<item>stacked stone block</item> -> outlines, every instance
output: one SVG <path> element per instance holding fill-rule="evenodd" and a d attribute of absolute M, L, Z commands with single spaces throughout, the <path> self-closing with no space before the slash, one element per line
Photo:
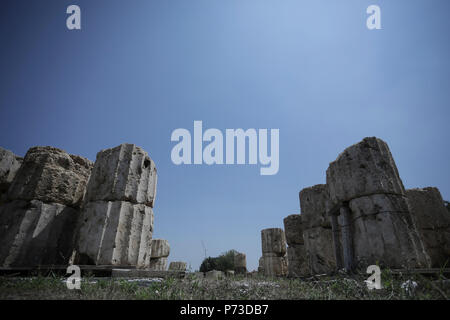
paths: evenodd
<path fill-rule="evenodd" d="M 288 272 L 288 265 L 285 234 L 283 230 L 279 228 L 269 228 L 261 231 L 262 249 L 263 258 L 264 274 L 267 276 L 286 276 Z"/>
<path fill-rule="evenodd" d="M 334 254 L 331 224 L 327 212 L 327 207 L 329 199 L 327 186 L 323 184 L 313 186 L 303 189 L 299 194 L 303 231 L 304 243 L 310 274 L 321 274 L 334 272 L 336 268 L 336 258 Z"/>
<path fill-rule="evenodd" d="M 123 144 L 117 147 L 100 151 L 97 155 L 96 161 L 87 188 L 85 203 L 79 225 L 79 234 L 77 240 L 77 258 L 78 264 L 113 265 L 135 266 L 141 268 L 150 268 L 151 244 L 154 217 L 152 208 L 155 202 L 157 177 L 155 164 L 144 150 L 132 144 Z"/>
<path fill-rule="evenodd" d="M 170 246 L 168 241 L 163 239 L 153 239 L 152 242 L 151 249 L 150 270 L 163 271 L 167 270 L 168 258 L 170 251 Z"/>
<path fill-rule="evenodd" d="M 431 266 L 435 268 L 442 268 L 450 265 L 450 213 L 447 209 L 440 193 L 438 189 L 433 187 L 429 187 L 421 189 L 412 189 L 406 190 L 406 194 L 409 201 L 410 210 L 417 227 L 418 227 L 418 232 L 426 251 L 430 258 Z"/>
<path fill-rule="evenodd" d="M 284 220 L 285 233 L 286 241 L 288 246 L 287 250 L 288 264 L 288 277 L 297 277 L 304 276 L 309 274 L 309 265 L 306 252 L 305 245 L 303 238 L 303 227 L 302 216 L 299 214 L 288 215 Z"/>
<path fill-rule="evenodd" d="M 387 145 L 384 141 L 374 137 L 364 139 L 360 142 L 344 150 L 335 161 L 331 162 L 326 174 L 331 206 L 341 204 L 350 209 L 350 221 L 348 226 L 351 230 L 354 264 L 362 267 L 378 263 L 394 268 L 429 267 L 429 258 L 425 252 L 409 209 L 405 190 L 393 158 Z M 340 215 L 339 220 L 339 225 L 341 229 L 347 225 Z"/>
<path fill-rule="evenodd" d="M 33 267 L 43 265 L 68 264 L 74 245 L 74 236 L 76 221 L 79 215 L 79 207 L 83 200 L 85 189 L 93 164 L 88 160 L 79 156 L 71 155 L 62 150 L 51 147 L 34 147 L 29 149 L 19 170 L 17 170 L 18 160 L 7 160 L 3 157 L 1 161 L 2 165 L 6 162 L 10 164 L 10 168 L 2 171 L 5 178 L 5 172 L 9 172 L 8 177 L 15 171 L 16 173 L 8 189 L 5 202 L 0 206 L 0 265 L 7 267 Z"/>

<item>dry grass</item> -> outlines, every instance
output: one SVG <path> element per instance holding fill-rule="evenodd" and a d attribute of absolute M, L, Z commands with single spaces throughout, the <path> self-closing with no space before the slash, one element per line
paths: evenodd
<path fill-rule="evenodd" d="M 385 271 L 382 276 L 383 290 L 368 290 L 364 281 L 367 275 L 353 276 L 341 276 L 314 278 L 304 280 L 296 279 L 235 276 L 221 280 L 211 280 L 199 279 L 190 275 L 183 279 L 140 279 L 136 281 L 130 281 L 126 279 L 119 279 L 84 277 L 80 290 L 71 290 L 67 289 L 64 279 L 56 276 L 44 277 L 17 278 L 7 277 L 0 278 L 0 299 L 120 299 L 207 300 L 211 299 L 244 300 L 313 299 L 332 299 L 381 300 L 416 299 L 445 299 L 450 297 L 450 288 L 449 281 L 442 276 L 438 275 L 433 278 L 428 278 L 418 275 L 393 276 L 389 271 Z M 404 288 L 407 281 L 414 282 L 418 285 L 410 290 Z"/>

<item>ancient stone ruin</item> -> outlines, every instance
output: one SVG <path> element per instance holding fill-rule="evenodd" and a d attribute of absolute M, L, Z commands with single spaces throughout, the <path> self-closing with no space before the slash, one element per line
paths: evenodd
<path fill-rule="evenodd" d="M 187 267 L 187 266 L 186 262 L 176 261 L 174 261 L 169 264 L 169 271 L 186 271 Z"/>
<path fill-rule="evenodd" d="M 301 214 L 288 216 L 284 221 L 288 245 L 289 275 L 296 276 L 305 276 L 310 274 L 331 273 L 339 269 L 350 271 L 376 264 L 391 268 L 410 268 L 443 267 L 450 262 L 450 215 L 437 188 L 430 188 L 405 190 L 389 148 L 385 142 L 377 138 L 365 138 L 360 142 L 347 148 L 329 166 L 326 173 L 327 183 L 303 189 L 299 194 Z"/>
<path fill-rule="evenodd" d="M 286 241 L 285 234 L 283 230 L 279 228 L 269 228 L 261 231 L 262 249 L 262 261 L 264 274 L 267 276 L 286 276 L 288 272 L 288 263 L 286 255 L 287 252 L 286 247 Z"/>
<path fill-rule="evenodd" d="M 244 253 L 236 252 L 234 256 L 234 273 L 239 274 L 245 274 L 247 273 L 247 269 L 246 256 Z"/>
<path fill-rule="evenodd" d="M 156 193 L 157 176 L 155 164 L 144 150 L 132 144 L 123 144 L 117 147 L 100 151 L 94 164 L 86 159 L 52 147 L 34 147 L 29 149 L 23 160 L 7 150 L 0 149 L 0 242 L 0 265 L 6 267 L 33 267 L 47 265 L 66 265 L 70 263 L 98 265 L 127 266 L 150 269 L 151 264 L 166 268 L 169 249 L 167 241 L 158 239 L 152 242 L 153 225 L 154 221 L 153 209 Z M 151 254 L 153 246 L 156 252 Z"/>
<path fill-rule="evenodd" d="M 168 257 L 170 253 L 170 246 L 168 241 L 163 239 L 153 239 L 152 242 L 151 252 L 150 265 L 150 269 L 153 270 L 162 271 L 167 270 L 168 261 Z"/>

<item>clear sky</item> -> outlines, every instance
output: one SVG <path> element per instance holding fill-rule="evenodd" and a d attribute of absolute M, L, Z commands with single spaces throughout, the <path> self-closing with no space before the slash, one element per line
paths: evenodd
<path fill-rule="evenodd" d="M 325 170 L 343 149 L 367 136 L 377 136 L 389 144 L 406 188 L 437 186 L 445 199 L 450 199 L 449 141 L 450 55 L 450 0 L 341 0 L 210 0 L 46 1 L 2 0 L 0 8 L 0 145 L 22 156 L 33 145 L 51 145 L 94 160 L 98 151 L 127 142 L 143 147 L 156 163 L 159 175 L 155 214 L 155 237 L 168 239 L 171 245 L 170 261 L 183 260 L 197 270 L 205 255 L 216 256 L 231 248 L 246 253 L 248 269 L 256 269 L 261 252 L 260 230 L 270 227 L 283 227 L 283 217 L 300 211 L 298 193 L 302 188 L 325 182 Z M 169 157 L 174 143 L 169 140 L 174 129 L 185 128 L 193 132 L 193 120 L 202 120 L 204 128 L 230 129 L 237 128 L 276 128 L 280 130 L 280 167 L 277 176 L 260 176 L 259 165 L 174 165 Z M 75 3 L 81 7 L 81 30 L 66 29 L 66 7 Z M 381 7 L 381 30 L 368 30 L 366 8 L 373 3 Z"/>

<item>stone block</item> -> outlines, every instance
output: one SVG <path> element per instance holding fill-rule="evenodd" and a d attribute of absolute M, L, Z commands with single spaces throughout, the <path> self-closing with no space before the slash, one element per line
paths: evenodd
<path fill-rule="evenodd" d="M 212 270 L 210 271 L 205 273 L 205 279 L 210 280 L 221 280 L 225 278 L 225 276 L 224 272 L 216 270 Z"/>
<path fill-rule="evenodd" d="M 299 245 L 294 245 L 288 246 L 287 250 L 288 264 L 288 277 L 300 277 L 305 276 L 310 274 L 310 270 L 305 247 L 302 243 Z"/>
<path fill-rule="evenodd" d="M 132 144 L 123 144 L 114 148 L 103 150 L 98 153 L 96 160 L 90 179 L 86 194 L 87 201 L 128 201 L 134 203 L 144 204 L 153 208 L 156 194 L 157 174 L 155 164 L 149 156 L 143 149 Z"/>
<path fill-rule="evenodd" d="M 447 209 L 440 193 L 438 189 L 433 187 L 419 189 L 412 189 L 406 190 L 410 211 L 417 227 L 418 232 L 426 251 L 430 258 L 431 267 L 442 268 L 447 262 L 447 267 L 450 263 L 450 213 Z"/>
<path fill-rule="evenodd" d="M 169 270 L 174 271 L 186 271 L 187 267 L 187 263 L 185 262 L 177 261 L 175 262 L 171 262 L 169 265 Z"/>
<path fill-rule="evenodd" d="M 15 200 L 0 206 L 0 265 L 4 267 L 36 267 L 42 265 L 67 265 L 74 249 L 74 226 L 78 217 L 78 211 L 74 209 L 58 203 L 46 203 L 36 200 L 29 201 L 21 200 Z"/>
<path fill-rule="evenodd" d="M 331 228 L 325 228 L 320 226 L 304 230 L 305 250 L 311 274 L 328 274 L 334 272 L 336 269 L 336 265 L 334 253 L 332 234 Z"/>
<path fill-rule="evenodd" d="M 83 199 L 87 182 L 92 168 L 92 163 L 88 160 L 79 156 L 71 155 L 62 150 L 51 147 L 34 147 L 29 149 L 8 191 L 8 198 L 11 200 L 37 200 L 48 203 L 59 203 L 69 206 L 76 207 L 80 205 Z"/>
<path fill-rule="evenodd" d="M 264 269 L 264 273 L 266 276 L 273 277 L 280 277 L 287 276 L 288 272 L 288 264 L 287 257 L 285 256 L 278 256 L 275 254 L 265 254 L 263 257 Z"/>
<path fill-rule="evenodd" d="M 411 215 L 406 197 L 390 194 L 376 194 L 369 196 L 361 197 L 354 199 L 349 202 L 349 206 L 351 210 L 354 256 L 358 265 L 364 267 L 377 263 L 392 268 L 426 268 L 430 266 L 429 258 L 425 251 L 422 243 Z M 341 227 L 343 222 L 339 215 L 339 223 Z"/>
<path fill-rule="evenodd" d="M 243 253 L 239 253 L 239 252 L 235 254 L 234 259 L 234 267 L 235 267 L 234 271 L 239 274 L 245 273 L 247 272 L 246 255 Z"/>
<path fill-rule="evenodd" d="M 331 162 L 327 170 L 326 177 L 330 198 L 332 203 L 344 201 L 348 201 L 355 198 L 375 194 L 390 194 L 405 195 L 405 190 L 392 155 L 387 144 L 380 139 L 373 137 L 365 138 L 362 141 L 347 148 L 339 155 L 335 161 Z"/>
<path fill-rule="evenodd" d="M 6 193 L 16 174 L 22 164 L 23 158 L 17 156 L 12 152 L 0 147 L 0 195 Z"/>
<path fill-rule="evenodd" d="M 294 245 L 299 245 L 304 243 L 303 236 L 303 227 L 302 216 L 299 214 L 294 214 L 288 216 L 284 218 L 284 228 L 286 241 L 289 246 Z"/>
<path fill-rule="evenodd" d="M 170 253 L 170 246 L 168 241 L 164 239 L 152 239 L 151 259 L 152 258 L 168 257 Z"/>
<path fill-rule="evenodd" d="M 150 264 L 151 252 L 151 243 L 154 217 L 152 208 L 142 204 L 134 204 L 124 201 L 97 201 L 87 203 L 84 209 L 79 229 L 78 244 L 77 248 L 79 259 L 78 264 L 113 265 L 125 265 L 136 266 L 140 268 L 148 268 Z"/>
<path fill-rule="evenodd" d="M 159 271 L 163 271 L 167 270 L 168 260 L 168 258 L 166 257 L 160 257 L 156 258 L 151 258 L 150 261 L 150 265 L 149 269 L 152 270 Z"/>
<path fill-rule="evenodd" d="M 304 229 L 318 227 L 318 226 L 327 227 L 331 227 L 330 219 L 327 215 L 327 210 L 329 199 L 328 190 L 327 185 L 321 184 L 302 189 L 299 194 L 300 203 L 302 220 Z"/>
<path fill-rule="evenodd" d="M 263 254 L 270 253 L 270 254 L 275 253 L 279 256 L 284 256 L 286 253 L 286 240 L 285 235 L 283 230 L 279 228 L 269 228 L 261 231 L 262 246 L 262 250 Z"/>

